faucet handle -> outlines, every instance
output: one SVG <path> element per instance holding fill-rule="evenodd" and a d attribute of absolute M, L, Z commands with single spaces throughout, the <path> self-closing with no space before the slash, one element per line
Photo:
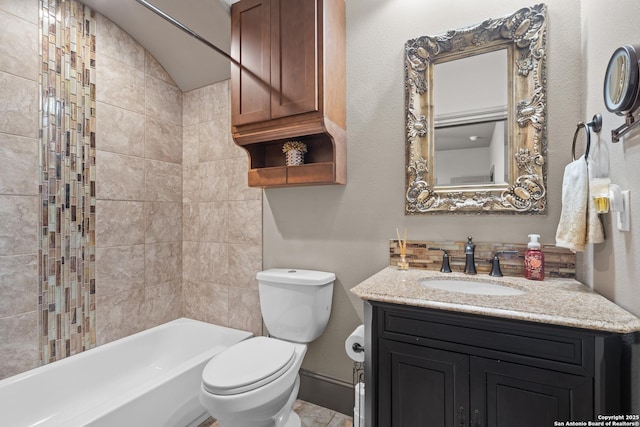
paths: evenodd
<path fill-rule="evenodd" d="M 491 271 L 488 275 L 495 277 L 503 277 L 503 275 L 500 266 L 499 255 L 504 254 L 518 254 L 518 251 L 512 250 L 502 250 L 500 251 L 496 251 L 494 255 L 492 260 L 488 261 L 493 265 Z"/>
<path fill-rule="evenodd" d="M 430 250 L 439 250 L 443 251 L 442 265 L 440 271 L 440 272 L 447 273 L 451 273 L 452 271 L 450 267 L 448 250 L 447 250 L 443 248 L 432 247 L 427 248 Z"/>

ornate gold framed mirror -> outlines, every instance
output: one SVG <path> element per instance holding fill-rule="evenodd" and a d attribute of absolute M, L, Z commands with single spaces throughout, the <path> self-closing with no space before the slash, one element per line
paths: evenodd
<path fill-rule="evenodd" d="M 513 213 L 546 214 L 546 5 L 539 4 L 498 19 L 489 19 L 479 24 L 432 36 L 424 36 L 407 41 L 405 47 L 406 180 L 405 214 L 460 213 Z"/>

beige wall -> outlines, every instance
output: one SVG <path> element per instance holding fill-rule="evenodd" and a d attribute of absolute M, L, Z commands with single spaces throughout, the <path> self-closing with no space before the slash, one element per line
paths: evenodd
<path fill-rule="evenodd" d="M 603 85 L 607 64 L 614 50 L 619 47 L 628 44 L 636 44 L 640 42 L 640 28 L 636 20 L 640 13 L 640 3 L 633 0 L 620 0 L 615 3 L 615 11 L 612 10 L 612 3 L 605 0 L 585 1 L 582 7 L 583 49 L 583 65 L 586 71 L 584 90 L 585 117 L 590 117 L 597 112 L 603 114 L 603 129 L 601 133 L 602 150 L 609 152 L 611 180 L 625 190 L 631 190 L 631 232 L 619 232 L 616 227 L 616 217 L 611 214 L 604 216 L 606 242 L 593 248 L 593 263 L 585 262 L 585 270 L 593 276 L 593 285 L 594 289 L 640 317 L 640 294 L 638 287 L 640 272 L 640 167 L 640 130 L 633 131 L 617 144 L 612 144 L 610 131 L 624 123 L 624 118 L 608 112 L 603 103 Z"/>
<path fill-rule="evenodd" d="M 35 367 L 39 361 L 37 324 L 38 308 L 38 235 L 37 231 L 39 198 L 38 193 L 38 116 L 38 85 L 39 73 L 38 46 L 38 2 L 5 1 L 0 3 L 0 93 L 0 362 L 0 378 Z"/>
<path fill-rule="evenodd" d="M 606 69 L 609 59 L 616 48 L 628 44 L 636 44 L 640 42 L 640 28 L 637 23 L 637 18 L 640 14 L 640 3 L 634 0 L 620 0 L 613 3 L 606 0 L 590 0 L 582 3 L 582 20 L 583 38 L 582 42 L 583 66 L 586 71 L 584 83 L 584 116 L 589 117 L 596 113 L 603 113 L 603 129 L 601 133 L 602 149 L 609 152 L 611 180 L 625 190 L 631 190 L 631 232 L 621 232 L 617 230 L 615 216 L 611 214 L 604 216 L 606 241 L 602 244 L 593 247 L 592 259 L 588 258 L 584 265 L 586 276 L 591 278 L 591 283 L 595 290 L 640 317 L 640 167 L 640 130 L 634 130 L 618 143 L 612 145 L 610 131 L 623 123 L 624 119 L 607 111 L 603 104 L 602 90 Z M 631 384 L 635 391 L 634 412 L 640 411 L 640 367 L 634 366 Z"/>
<path fill-rule="evenodd" d="M 407 227 L 409 239 L 440 240 L 459 240 L 472 235 L 476 241 L 526 242 L 528 233 L 541 233 L 543 242 L 553 243 L 560 211 L 561 183 L 564 167 L 570 159 L 570 147 L 576 123 L 582 119 L 582 86 L 580 1 L 552 0 L 546 2 L 548 6 L 548 170 L 549 208 L 547 216 L 404 216 L 404 92 L 403 47 L 406 40 L 476 23 L 488 18 L 510 14 L 530 1 L 483 0 L 481 9 L 476 1 L 456 0 L 441 2 L 398 0 L 347 0 L 347 109 L 348 181 L 347 186 L 271 189 L 264 192 L 264 268 L 284 266 L 333 271 L 337 276 L 331 317 L 326 333 L 311 345 L 303 368 L 351 382 L 351 362 L 344 353 L 344 339 L 361 320 L 362 302 L 350 294 L 349 289 L 388 264 L 388 240 L 395 238 L 395 229 Z"/>

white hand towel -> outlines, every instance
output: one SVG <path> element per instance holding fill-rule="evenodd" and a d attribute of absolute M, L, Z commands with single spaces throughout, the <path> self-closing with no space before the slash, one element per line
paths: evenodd
<path fill-rule="evenodd" d="M 588 165 L 583 156 L 566 166 L 563 178 L 562 197 L 562 209 L 556 235 L 556 246 L 568 248 L 573 251 L 584 251 L 585 245 L 604 242 L 604 236 L 601 223 L 589 194 L 589 180 Z"/>

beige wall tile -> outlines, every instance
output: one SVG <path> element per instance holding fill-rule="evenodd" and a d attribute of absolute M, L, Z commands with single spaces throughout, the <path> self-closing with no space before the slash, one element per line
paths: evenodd
<path fill-rule="evenodd" d="M 37 139 L 27 138 L 0 133 L 0 158 L 5 165 L 10 165 L 10 167 L 0 167 L 0 194 L 31 195 L 39 195 L 39 178 L 38 174 L 39 156 L 39 147 Z"/>
<path fill-rule="evenodd" d="M 182 213 L 183 209 L 181 203 L 167 202 L 147 202 L 145 218 L 146 224 L 145 231 L 145 243 L 169 242 L 182 241 Z"/>
<path fill-rule="evenodd" d="M 248 187 L 248 174 L 249 162 L 246 153 L 239 157 L 227 160 L 229 179 L 229 200 L 262 200 L 262 188 Z"/>
<path fill-rule="evenodd" d="M 228 244 L 229 258 L 229 272 L 225 279 L 224 284 L 230 287 L 248 289 L 257 289 L 257 283 L 256 274 L 262 270 L 262 247 L 257 245 Z"/>
<path fill-rule="evenodd" d="M 249 331 L 256 335 L 262 335 L 262 319 L 260 310 L 255 308 L 260 306 L 258 290 L 254 289 L 229 288 L 229 315 L 228 326 L 234 328 Z"/>
<path fill-rule="evenodd" d="M 131 36 L 110 20 L 99 14 L 96 15 L 96 51 L 102 56 L 107 56 L 117 60 L 141 72 L 145 70 L 145 49 L 131 37 Z"/>
<path fill-rule="evenodd" d="M 182 161 L 183 165 L 190 165 L 198 163 L 200 161 L 199 156 L 199 152 L 198 125 L 183 126 L 183 133 L 182 140 L 183 148 Z"/>
<path fill-rule="evenodd" d="M 8 196 L 0 195 L 0 256 L 18 254 L 28 254 L 37 253 L 38 249 L 38 242 L 37 238 L 38 222 L 39 200 L 38 196 Z"/>
<path fill-rule="evenodd" d="M 34 138 L 38 137 L 39 124 L 38 123 L 38 95 L 39 91 L 37 81 L 30 80 L 15 76 L 4 72 L 0 72 L 0 132 Z"/>
<path fill-rule="evenodd" d="M 169 282 L 182 280 L 182 242 L 169 242 L 167 243 L 145 244 L 145 282 L 147 286 L 156 285 Z"/>
<path fill-rule="evenodd" d="M 37 322 L 38 310 L 7 317 L 0 317 L 0 361 L 0 379 L 2 379 L 37 367 L 39 358 L 38 351 L 38 333 Z"/>
<path fill-rule="evenodd" d="M 183 237 L 183 241 L 189 241 L 194 242 L 199 241 L 200 237 L 200 224 L 199 217 L 200 203 L 182 203 L 183 215 L 183 223 L 182 227 Z"/>
<path fill-rule="evenodd" d="M 144 209 L 145 203 L 141 201 L 96 200 L 96 247 L 106 247 L 128 245 L 143 244 L 145 237 L 145 213 Z"/>
<path fill-rule="evenodd" d="M 228 326 L 229 298 L 229 291 L 227 287 L 210 283 L 198 283 L 186 281 L 183 285 L 185 316 L 191 318 L 224 326 Z"/>
<path fill-rule="evenodd" d="M 146 107 L 146 115 L 167 122 L 182 126 L 182 93 L 176 86 L 156 78 L 149 76 L 146 79 L 145 101 Z"/>
<path fill-rule="evenodd" d="M 39 75 L 38 30 L 38 26 L 14 15 L 0 10 L 0 41 L 0 70 L 32 80 L 37 82 Z"/>
<path fill-rule="evenodd" d="M 199 122 L 203 123 L 210 120 L 212 116 L 229 117 L 230 105 L 230 90 L 229 79 L 221 82 L 200 88 L 201 105 L 199 111 Z"/>
<path fill-rule="evenodd" d="M 176 86 L 175 82 L 162 66 L 149 52 L 145 51 L 145 73 L 150 76 L 157 78 L 171 85 Z"/>
<path fill-rule="evenodd" d="M 182 200 L 182 166 L 178 164 L 152 160 L 145 160 L 145 178 L 146 188 L 145 199 L 148 201 L 169 201 L 178 202 Z"/>
<path fill-rule="evenodd" d="M 157 285 L 145 287 L 145 296 L 144 307 L 146 323 L 146 328 L 150 328 L 178 318 L 182 316 L 182 288 L 180 280 Z"/>
<path fill-rule="evenodd" d="M 119 292 L 119 293 L 107 296 L 96 296 L 96 340 L 98 346 L 133 334 L 139 332 L 144 329 L 145 323 L 143 307 L 144 307 L 144 290 L 141 288 L 135 290 Z"/>
<path fill-rule="evenodd" d="M 96 295 L 101 297 L 116 294 L 125 291 L 130 291 L 143 288 L 145 281 L 145 245 L 136 245 L 132 246 L 121 246 L 106 248 L 96 248 Z"/>
<path fill-rule="evenodd" d="M 147 118 L 145 128 L 145 158 L 175 163 L 182 163 L 182 127 L 178 125 L 171 123 L 151 118 Z"/>
<path fill-rule="evenodd" d="M 228 202 L 205 202 L 200 204 L 199 209 L 199 215 L 197 219 L 199 226 L 199 240 L 205 242 L 224 242 L 226 234 L 225 232 L 228 222 Z"/>
<path fill-rule="evenodd" d="M 243 150 L 234 143 L 231 136 L 230 127 L 230 119 L 225 115 L 215 115 L 208 121 L 204 122 L 199 125 L 199 157 L 200 161 L 209 161 L 233 158 L 242 154 Z"/>
<path fill-rule="evenodd" d="M 201 164 L 201 178 L 202 182 L 199 195 L 198 200 L 203 201 L 224 201 L 229 199 L 229 183 L 230 181 L 228 172 L 229 168 L 226 161 L 222 160 L 217 161 L 207 162 Z"/>
<path fill-rule="evenodd" d="M 100 150 L 122 154 L 143 157 L 145 148 L 145 136 L 144 115 L 102 102 L 97 102 L 96 111 L 96 148 Z"/>
<path fill-rule="evenodd" d="M 183 94 L 183 126 L 190 126 L 199 124 L 201 122 L 200 118 L 200 114 L 203 107 L 203 88 L 192 90 Z"/>
<path fill-rule="evenodd" d="M 27 312 L 31 312 L 38 309 L 38 258 L 37 254 L 28 254 L 30 255 L 0 256 L 0 318 Z"/>
<path fill-rule="evenodd" d="M 262 220 L 261 201 L 257 200 L 249 200 L 247 201 L 233 201 L 229 202 L 229 211 L 226 241 L 232 243 L 241 243 L 257 245 L 261 245 L 262 241 Z"/>
<path fill-rule="evenodd" d="M 185 281 L 198 282 L 216 282 L 220 283 L 228 272 L 228 245 L 219 243 L 201 242 L 191 242 L 185 241 L 183 244 L 183 278 Z"/>
<path fill-rule="evenodd" d="M 182 269 L 182 278 L 184 284 L 188 281 L 196 283 L 201 281 L 201 272 L 200 263 L 198 259 L 198 255 L 200 252 L 200 243 L 195 241 L 182 241 L 182 258 L 183 262 Z M 182 291 L 186 293 L 186 287 Z"/>
<path fill-rule="evenodd" d="M 202 197 L 202 188 L 204 184 L 202 177 L 203 171 L 203 166 L 200 164 L 196 164 L 192 165 L 187 165 L 183 167 L 183 203 L 192 203 L 201 201 Z"/>
<path fill-rule="evenodd" d="M 116 106 L 141 114 L 145 114 L 145 77 L 144 72 L 122 62 L 97 52 L 97 57 L 96 76 L 96 101 L 107 103 L 111 105 Z"/>
<path fill-rule="evenodd" d="M 144 271 L 145 267 L 144 250 L 144 245 L 136 245 L 134 246 L 117 246 L 109 248 L 96 248 L 96 295 L 103 296 L 112 295 L 121 292 L 144 288 Z"/>
<path fill-rule="evenodd" d="M 96 191 L 98 199 L 121 200 L 144 200 L 145 188 L 145 166 L 144 159 L 135 157 L 106 152 L 98 150 L 96 154 Z"/>
<path fill-rule="evenodd" d="M 17 16 L 33 24 L 38 24 L 39 14 L 39 2 L 30 0 L 29 1 L 21 0 L 0 0 L 0 9 L 1 9 Z"/>

